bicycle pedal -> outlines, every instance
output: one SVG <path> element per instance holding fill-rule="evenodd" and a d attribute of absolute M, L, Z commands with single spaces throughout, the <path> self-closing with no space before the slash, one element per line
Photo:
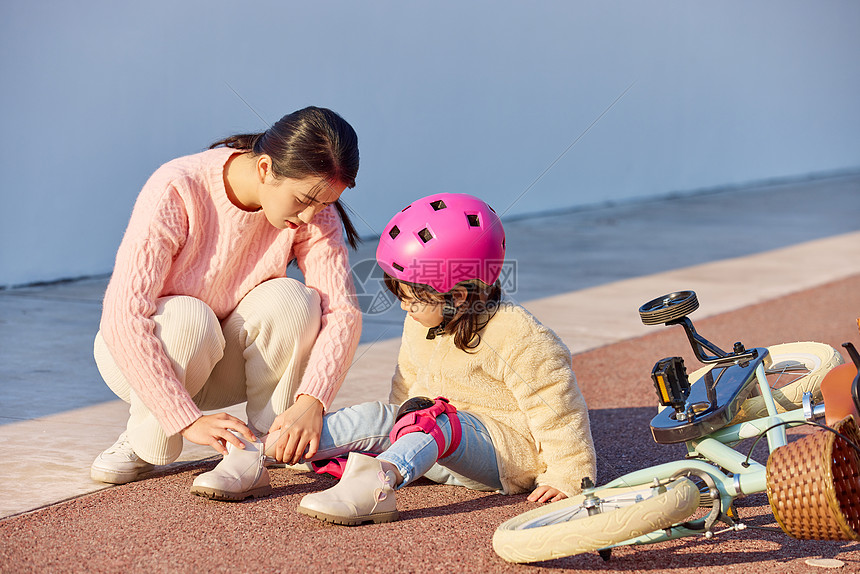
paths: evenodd
<path fill-rule="evenodd" d="M 740 520 L 739 519 L 739 515 L 736 508 L 734 504 L 731 504 L 728 509 L 726 513 L 728 517 L 734 521 Z"/>

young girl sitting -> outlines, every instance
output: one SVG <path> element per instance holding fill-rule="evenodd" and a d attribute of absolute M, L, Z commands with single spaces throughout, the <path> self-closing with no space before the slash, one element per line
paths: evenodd
<path fill-rule="evenodd" d="M 304 496 L 297 511 L 326 521 L 349 525 L 398 519 L 394 491 L 423 475 L 437 482 L 511 494 L 530 491 L 529 501 L 556 501 L 579 492 L 582 477 L 595 478 L 595 456 L 586 406 L 572 371 L 570 352 L 556 335 L 503 293 L 498 282 L 504 258 L 505 238 L 500 220 L 488 205 L 471 195 L 439 194 L 416 201 L 394 217 L 384 230 L 377 252 L 377 261 L 386 274 L 386 284 L 407 312 L 398 362 L 392 382 L 390 404 L 366 403 L 325 415 L 319 448 L 310 460 L 326 459 L 349 453 L 340 482 L 333 488 Z"/>

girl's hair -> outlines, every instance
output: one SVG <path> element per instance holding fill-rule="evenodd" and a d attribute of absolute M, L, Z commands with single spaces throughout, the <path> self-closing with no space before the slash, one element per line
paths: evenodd
<path fill-rule="evenodd" d="M 462 305 L 458 307 L 454 316 L 444 325 L 443 333 L 454 336 L 454 345 L 467 353 L 478 347 L 481 341 L 479 333 L 494 315 L 500 304 L 501 296 L 501 289 L 499 280 L 489 286 L 478 280 L 470 280 L 459 283 L 454 287 L 464 287 L 468 294 Z M 430 286 L 402 281 L 385 274 L 384 279 L 385 286 L 398 299 L 402 301 L 414 298 L 422 302 L 432 304 L 445 304 L 450 293 L 440 293 Z"/>
<path fill-rule="evenodd" d="M 276 177 L 299 179 L 310 177 L 322 177 L 325 182 L 339 182 L 353 189 L 359 166 L 359 154 L 357 134 L 349 123 L 336 113 L 326 108 L 308 107 L 284 116 L 264 132 L 253 134 L 237 134 L 218 141 L 210 145 L 210 149 L 221 146 L 239 150 L 248 150 L 255 156 L 266 154 L 272 158 L 273 172 Z M 342 203 L 338 200 L 334 204 L 341 218 L 348 243 L 355 249 L 360 238 Z"/>

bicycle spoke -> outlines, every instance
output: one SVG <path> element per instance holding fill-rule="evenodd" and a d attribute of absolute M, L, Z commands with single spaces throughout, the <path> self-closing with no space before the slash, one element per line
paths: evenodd
<path fill-rule="evenodd" d="M 587 509 L 581 505 L 580 506 L 570 507 L 553 512 L 548 513 L 531 521 L 523 523 L 520 528 L 524 529 L 541 527 L 550 525 L 563 523 L 577 518 L 581 516 L 587 515 Z M 641 494 L 629 493 L 631 494 L 613 496 L 610 498 L 601 500 L 600 505 L 602 512 L 620 509 L 642 501 L 649 497 Z"/>
<path fill-rule="evenodd" d="M 777 368 L 771 367 L 765 370 L 765 375 L 777 375 L 775 379 L 769 382 L 770 388 L 778 388 L 789 385 L 793 383 L 807 375 L 812 371 L 804 364 L 799 363 L 797 364 L 785 365 Z M 779 384 L 782 376 L 787 374 L 795 374 L 799 375 L 789 381 Z"/>

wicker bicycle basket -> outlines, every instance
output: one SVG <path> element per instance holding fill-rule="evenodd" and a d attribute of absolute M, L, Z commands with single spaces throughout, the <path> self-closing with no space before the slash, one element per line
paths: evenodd
<path fill-rule="evenodd" d="M 819 430 L 772 452 L 767 463 L 767 494 L 774 515 L 780 527 L 789 535 L 798 539 L 837 540 L 858 540 L 860 528 L 860 454 L 846 441 L 831 431 Z M 834 424 L 834 429 L 847 437 L 856 444 L 860 444 L 860 431 L 851 415 Z"/>

